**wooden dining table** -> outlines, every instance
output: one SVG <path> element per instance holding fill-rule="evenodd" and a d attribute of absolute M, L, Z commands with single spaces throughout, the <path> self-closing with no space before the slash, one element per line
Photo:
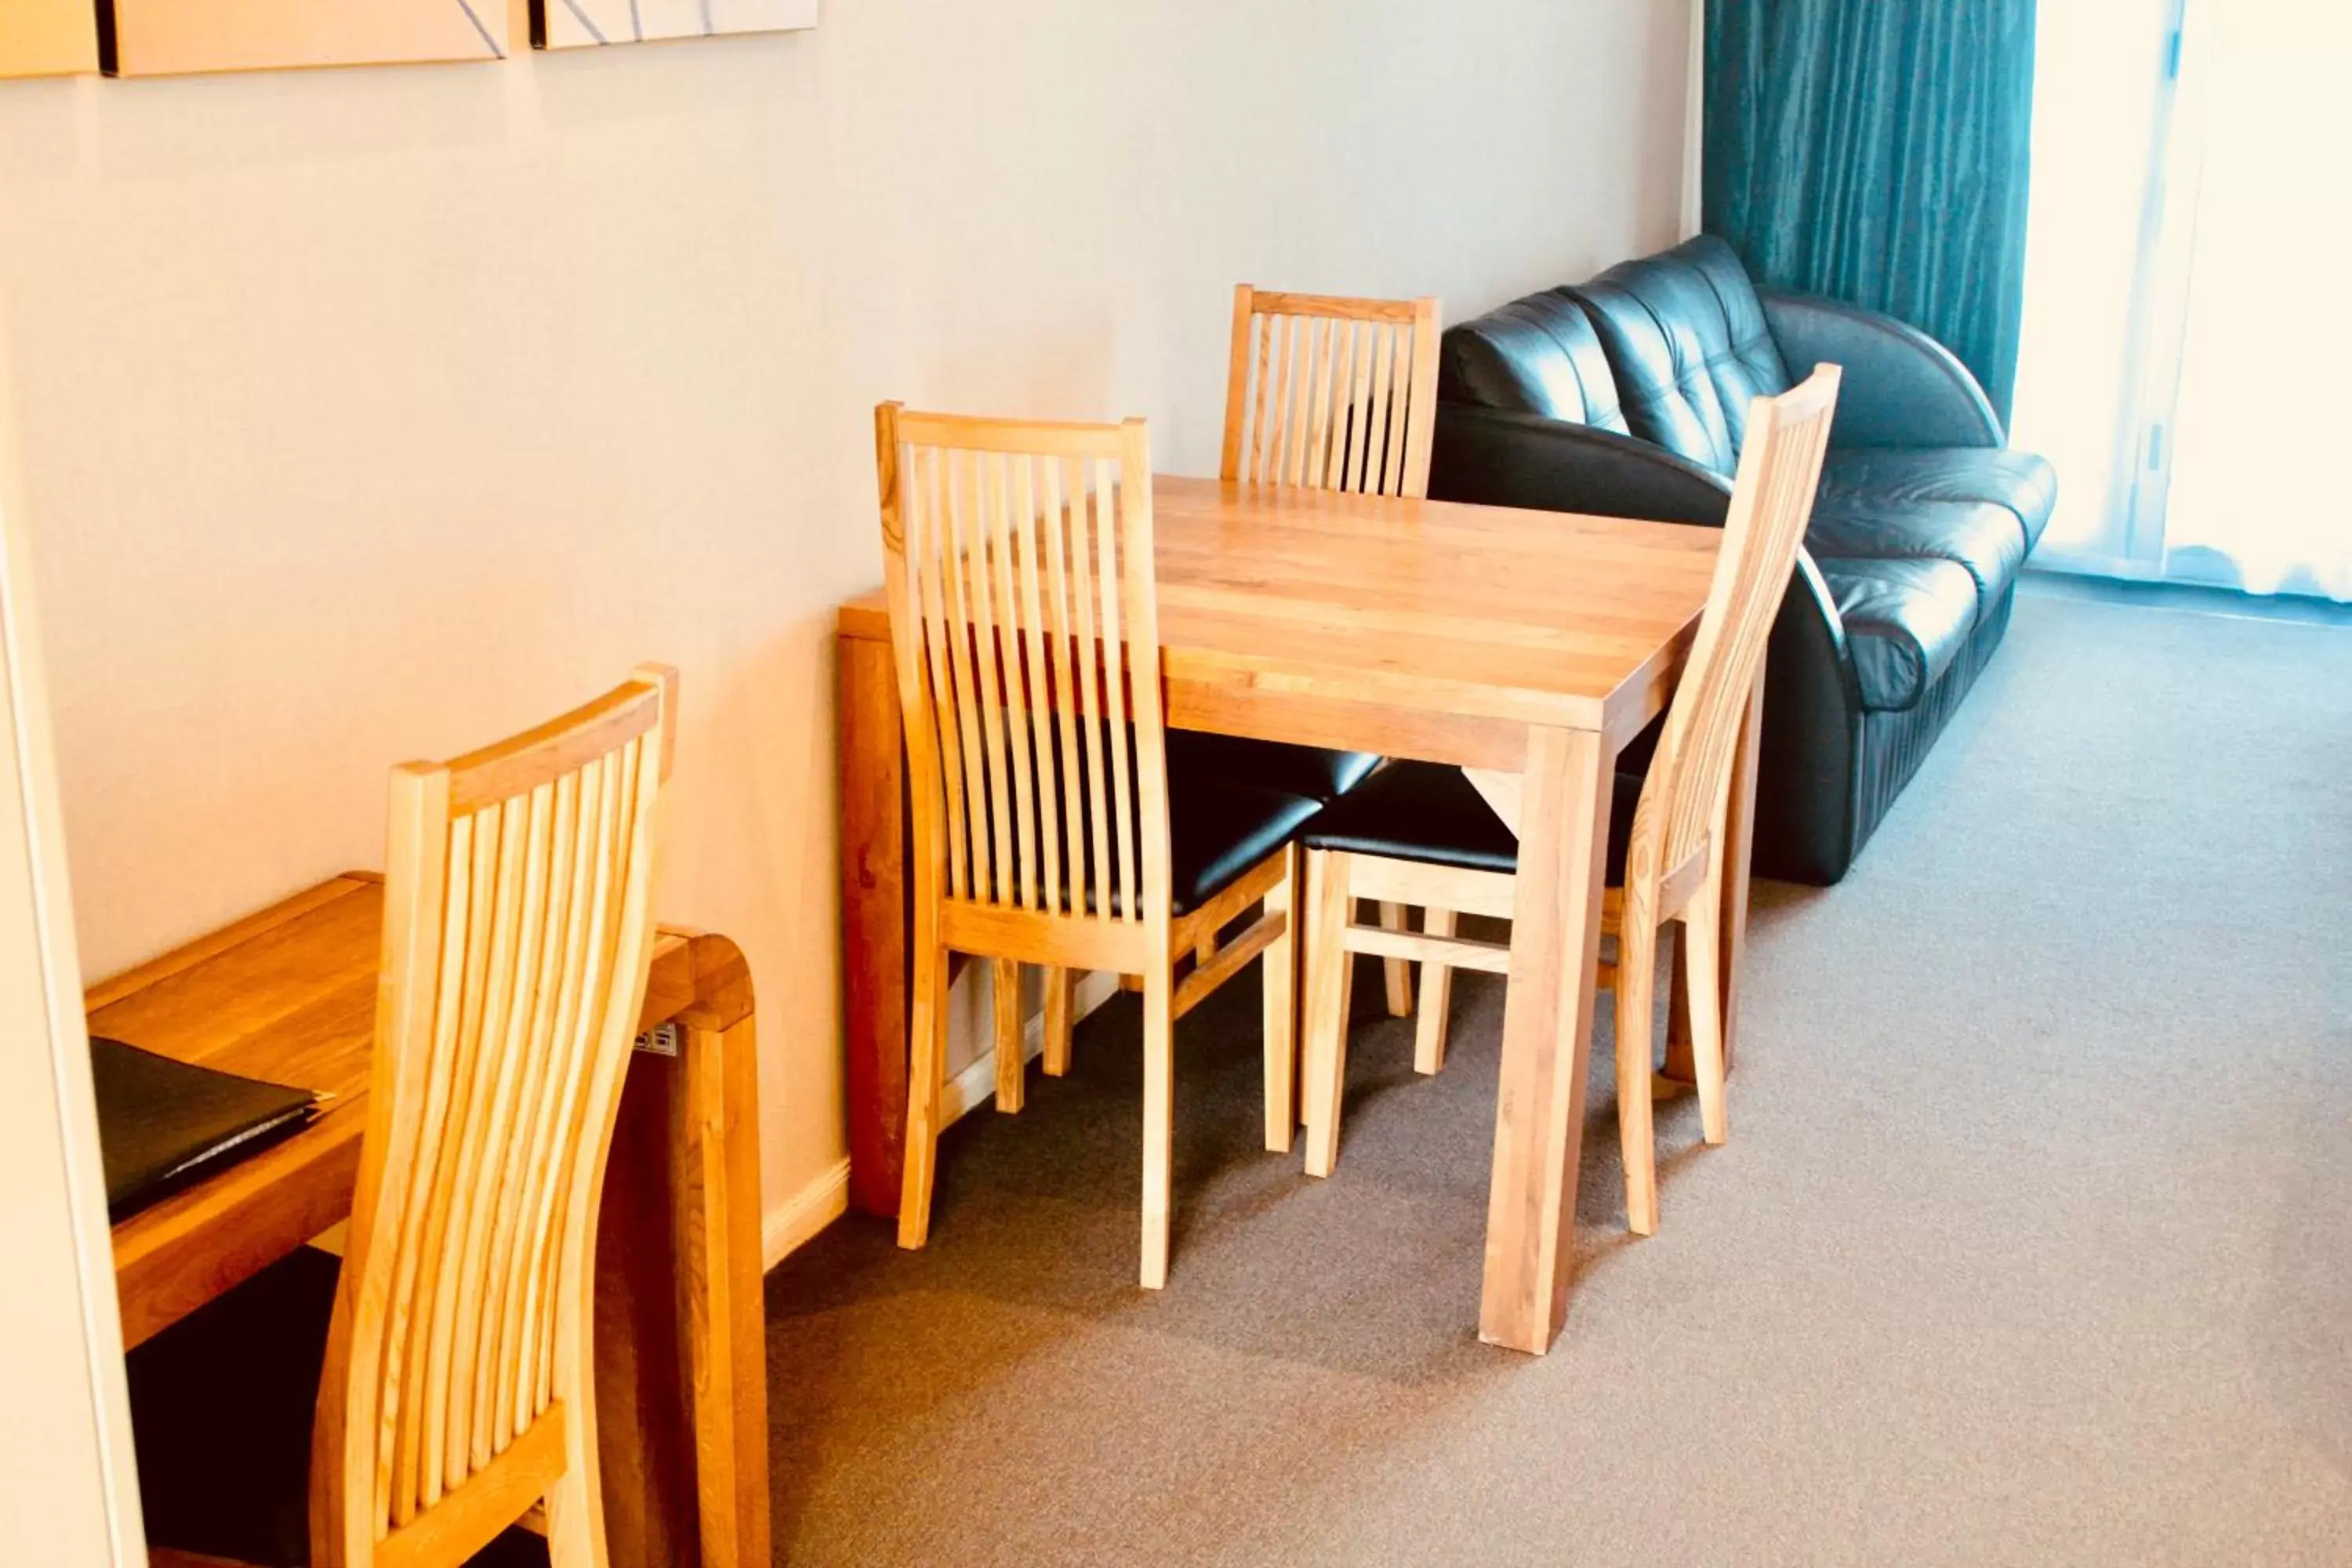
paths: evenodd
<path fill-rule="evenodd" d="M 749 967 L 726 937 L 665 927 L 657 933 L 641 1025 L 647 1031 L 625 1077 L 600 1216 L 594 1320 L 599 1442 L 610 1562 L 634 1568 L 765 1568 L 770 1537 L 754 1015 Z M 185 1061 L 331 1095 L 319 1117 L 301 1131 L 112 1226 L 116 1288 L 125 1347 L 135 1347 L 349 1217 L 367 1117 L 383 901 L 381 878 L 359 871 L 331 879 L 88 990 L 89 1030 Z"/>
<path fill-rule="evenodd" d="M 1517 778 L 1520 843 L 1478 1322 L 1483 1340 L 1532 1353 L 1549 1350 L 1567 1313 L 1613 770 L 1620 753 L 1667 704 L 1690 647 L 1714 571 L 1719 531 L 1675 524 L 1160 476 L 1153 480 L 1157 586 L 1167 722 L 1172 727 L 1460 764 L 1492 785 Z M 869 1213 L 895 1213 L 902 1165 L 908 1063 L 905 775 L 887 603 L 878 590 L 841 606 L 837 619 L 845 946 L 853 1202 Z M 1740 951 L 1754 779 L 1756 707 L 1752 701 L 1735 788 L 1725 953 L 1727 1010 Z"/>

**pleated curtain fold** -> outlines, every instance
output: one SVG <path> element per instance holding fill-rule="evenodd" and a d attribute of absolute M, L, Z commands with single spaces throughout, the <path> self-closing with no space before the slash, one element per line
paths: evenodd
<path fill-rule="evenodd" d="M 1760 283 L 1824 295 L 1895 315 L 1945 342 L 1974 372 L 2005 422 L 2011 407 L 2021 315 L 2034 47 L 2035 0 L 1706 0 L 1702 207 L 1705 227 L 1733 243 Z"/>

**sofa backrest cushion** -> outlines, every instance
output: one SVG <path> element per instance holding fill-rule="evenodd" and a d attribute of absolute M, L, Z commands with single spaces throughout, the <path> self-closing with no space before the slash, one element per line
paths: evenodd
<path fill-rule="evenodd" d="M 1521 299 L 1447 330 L 1442 341 L 1440 401 L 1468 404 L 1591 426 L 1621 434 L 1630 434 L 1606 355 L 1591 322 L 1566 289 L 1557 289 Z"/>
<path fill-rule="evenodd" d="M 1658 255 L 1619 264 L 1570 292 L 1582 304 L 1605 349 L 1631 433 L 1728 477 L 1735 471 L 1748 405 L 1755 395 L 1784 393 L 1791 383 L 1756 291 L 1734 251 L 1718 237 L 1702 236 Z"/>

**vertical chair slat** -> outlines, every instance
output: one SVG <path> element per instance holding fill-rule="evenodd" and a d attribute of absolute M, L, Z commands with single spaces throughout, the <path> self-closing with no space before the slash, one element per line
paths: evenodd
<path fill-rule="evenodd" d="M 971 639 L 974 619 L 967 591 L 959 463 L 954 453 L 943 454 L 936 477 L 940 484 L 933 517 L 937 529 L 935 549 L 944 605 L 943 631 L 949 652 L 954 713 L 963 766 L 963 819 L 956 826 L 966 840 L 971 896 L 993 898 L 994 886 L 986 822 L 988 797 Z"/>
<path fill-rule="evenodd" d="M 479 1065 L 482 1003 L 486 987 L 490 929 L 494 916 L 497 838 L 494 821 L 478 821 L 466 873 L 472 884 L 470 916 L 460 956 L 459 1018 L 456 1047 L 450 1060 L 450 1112 L 445 1140 L 433 1164 L 433 1186 L 422 1243 L 429 1288 L 420 1281 L 418 1319 L 422 1351 L 417 1396 L 414 1506 L 422 1510 L 441 1496 L 456 1262 L 450 1256 L 449 1215 L 458 1198 L 456 1188 L 457 1151 L 464 1146 L 473 1105 L 472 1084 Z"/>
<path fill-rule="evenodd" d="M 1044 521 L 1046 532 L 1046 575 L 1051 611 L 1053 672 L 1055 690 L 1055 715 L 1060 744 L 1054 754 L 1053 770 L 1061 785 L 1065 880 L 1061 885 L 1065 912 L 1084 915 L 1086 850 L 1078 731 L 1080 695 L 1073 668 L 1073 639 L 1077 636 L 1071 610 L 1073 565 L 1066 542 L 1067 522 L 1061 461 L 1050 458 L 1038 459 L 1045 489 Z"/>
<path fill-rule="evenodd" d="M 1408 465 L 1407 443 L 1409 435 L 1412 371 L 1410 358 L 1411 343 L 1407 334 L 1400 332 L 1391 335 L 1389 356 L 1391 394 L 1388 405 L 1387 465 L 1382 474 L 1381 489 L 1384 494 L 1402 494 Z"/>
<path fill-rule="evenodd" d="M 995 457 L 995 524 L 992 539 L 1000 598 L 1000 653 L 1006 700 L 1005 731 L 1012 764 L 1011 778 L 1014 851 L 1018 873 L 1013 900 L 1023 908 L 1037 908 L 1038 855 L 1036 841 L 1036 807 L 1030 747 L 1032 725 L 1031 667 L 1025 656 L 1024 639 L 1031 626 L 1020 591 L 1016 546 L 1019 460 L 1001 453 Z"/>
<path fill-rule="evenodd" d="M 1245 284 L 1236 290 L 1230 331 L 1228 373 L 1230 384 L 1246 385 L 1255 327 L 1251 291 Z M 1239 470 L 1244 448 L 1246 399 L 1229 400 L 1221 444 L 1221 472 L 1230 474 Z"/>
<path fill-rule="evenodd" d="M 1367 426 L 1365 460 L 1360 488 L 1369 493 L 1382 493 L 1386 489 L 1387 457 L 1389 450 L 1389 405 L 1396 393 L 1391 384 L 1393 331 L 1385 323 L 1380 323 L 1371 349 L 1372 387 L 1367 405 Z"/>
<path fill-rule="evenodd" d="M 1031 907 L 1058 912 L 1060 871 L 1058 841 L 1059 797 L 1055 773 L 1053 730 L 1054 686 L 1046 656 L 1040 554 L 1045 526 L 1039 513 L 1034 459 L 1024 455 L 1014 460 L 1013 510 L 1019 554 L 1021 613 L 1025 637 L 1024 673 L 1031 726 L 1025 742 L 1034 758 L 1035 808 L 1033 842 L 1025 841 L 1024 856 L 1034 856 L 1035 886 Z M 1029 799 L 1030 779 L 1024 777 L 1022 786 L 1024 809 Z"/>
<path fill-rule="evenodd" d="M 530 1319 L 529 1261 L 535 1255 L 537 1197 L 547 1177 L 549 1129 L 552 1115 L 549 1069 L 553 1052 L 547 1047 L 556 1025 L 572 923 L 570 866 L 577 835 L 578 774 L 568 773 L 545 787 L 551 793 L 541 883 L 546 907 L 533 967 L 538 977 L 525 1037 L 534 1043 L 521 1094 L 529 1113 L 520 1130 L 516 1171 L 503 1226 L 508 1232 L 504 1244 L 500 1310 L 494 1358 L 493 1423 L 501 1447 L 522 1432 L 528 1417 L 518 1374 Z"/>
<path fill-rule="evenodd" d="M 1131 788 L 1128 690 L 1129 677 L 1124 656 L 1119 527 L 1115 510 L 1116 490 L 1113 465 L 1108 459 L 1095 461 L 1094 502 L 1099 561 L 1097 588 L 1101 602 L 1103 660 L 1106 668 L 1107 715 L 1112 754 L 1111 768 L 1115 816 L 1112 826 L 1120 917 L 1131 922 L 1141 919 L 1135 864 L 1136 823 Z"/>
<path fill-rule="evenodd" d="M 1078 609 L 1080 670 L 1090 857 L 1087 881 L 1093 891 L 1096 917 L 1107 921 L 1114 918 L 1108 783 L 1106 777 L 1103 687 L 1106 666 L 1115 668 L 1117 651 L 1107 646 L 1097 623 L 1094 565 L 1093 514 L 1086 464 L 1080 459 L 1071 464 L 1069 489 L 1073 529 L 1072 595 Z"/>
<path fill-rule="evenodd" d="M 551 1156 L 562 1138 L 563 1118 L 559 1109 L 569 1090 L 572 1056 L 588 1008 L 585 977 L 593 934 L 593 839 L 604 809 L 605 768 L 601 762 L 580 771 L 575 786 L 572 828 L 567 846 L 566 927 L 554 982 L 555 1004 L 547 1048 L 549 1081 L 557 1087 L 548 1104 L 543 1146 Z M 547 1402 L 550 1291 L 555 1247 L 557 1182 L 551 1162 L 532 1192 L 530 1240 L 523 1272 L 524 1310 L 520 1329 L 521 1354 L 514 1377 L 518 1407 L 527 1419 L 542 1412 Z"/>
<path fill-rule="evenodd" d="M 401 1394 L 378 1436 L 375 1491 L 390 1500 L 393 1522 L 404 1522 L 414 1514 L 423 1409 L 422 1335 L 429 1315 L 423 1308 L 431 1292 L 430 1256 L 423 1246 L 429 1230 L 434 1171 L 428 1163 L 408 1166 L 398 1201 L 402 1226 L 393 1246 L 396 1261 L 385 1322 L 380 1376 Z M 460 989 L 441 984 L 436 994 L 426 1077 L 427 1099 L 414 1142 L 425 1149 L 439 1144 L 448 1116 L 450 1066 L 457 1055 L 462 996 Z M 436 963 L 440 976 L 463 973 L 464 935 L 471 906 L 471 818 L 451 822 L 445 851 L 446 910 Z"/>
<path fill-rule="evenodd" d="M 529 847 L 529 801 L 512 797 L 494 808 L 499 842 L 493 926 L 484 1003 L 479 1066 L 474 1077 L 467 1136 L 460 1147 L 452 1227 L 458 1263 L 449 1328 L 451 1376 L 447 1389 L 443 1485 L 454 1489 L 474 1468 L 474 1410 L 481 1304 L 486 1278 L 484 1250 L 493 1202 L 498 1147 L 503 1139 L 520 1058 L 511 1046 L 511 1013 L 518 986 Z"/>
<path fill-rule="evenodd" d="M 937 721 L 922 730 L 926 738 L 936 736 L 937 745 L 931 748 L 939 777 L 917 777 L 913 788 L 942 796 L 941 836 L 945 840 L 950 885 L 960 897 L 970 894 L 964 755 L 961 742 L 961 710 L 957 700 L 950 644 L 950 634 L 939 542 L 944 526 L 936 502 L 943 486 L 938 454 L 918 451 L 910 467 L 904 516 L 908 546 L 901 552 L 908 577 L 909 613 L 919 616 L 922 626 L 922 663 L 929 675 L 928 699 Z"/>
<path fill-rule="evenodd" d="M 1348 438 L 1337 479 L 1338 489 L 1361 493 L 1370 489 L 1365 464 L 1370 422 L 1370 396 L 1371 360 L 1378 351 L 1385 329 L 1380 322 L 1355 323 L 1355 345 L 1346 407 Z"/>

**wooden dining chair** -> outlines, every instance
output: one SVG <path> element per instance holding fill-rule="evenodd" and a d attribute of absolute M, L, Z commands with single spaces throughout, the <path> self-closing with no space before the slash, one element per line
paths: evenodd
<path fill-rule="evenodd" d="M 1429 483 L 1440 343 L 1440 301 L 1434 297 L 1398 300 L 1335 297 L 1263 290 L 1244 283 L 1235 287 L 1220 477 L 1230 482 L 1295 486 L 1370 495 L 1426 498 Z M 1171 739 L 1178 767 L 1186 771 L 1214 769 L 1257 783 L 1331 801 L 1357 786 L 1381 761 L 1374 754 L 1179 731 Z M 1410 966 L 1392 958 L 1383 963 L 1389 1007 L 1398 1016 L 1412 1010 Z M 1405 907 L 1384 903 L 1380 918 L 1393 930 L 1406 925 Z"/>
<path fill-rule="evenodd" d="M 612 692 L 547 724 L 447 763 L 406 764 L 394 771 L 375 1045 L 355 1197 L 341 1270 L 308 1250 L 194 1313 L 131 1355 L 134 1431 L 151 1538 L 166 1549 L 315 1568 L 455 1568 L 530 1515 L 544 1527 L 552 1568 L 601 1568 L 606 1562 L 591 1341 L 595 1239 L 607 1152 L 648 978 L 661 798 L 672 767 L 677 675 L 647 665 Z M 316 1404 L 280 1393 L 303 1354 Z M 293 1435 L 261 1428 L 300 1419 Z"/>
<path fill-rule="evenodd" d="M 876 416 L 887 589 L 908 766 L 914 881 L 909 1091 L 898 1244 L 918 1248 L 928 1239 L 943 1085 L 950 952 L 985 957 L 994 965 L 999 1109 L 1017 1110 L 1023 1063 L 1017 1005 L 1021 964 L 1141 975 L 1144 1009 L 1141 1283 L 1156 1289 L 1166 1279 L 1170 1226 L 1174 1022 L 1257 956 L 1267 957 L 1265 1073 L 1270 1132 L 1277 1100 L 1288 1142 L 1295 1043 L 1289 987 L 1270 983 L 1290 973 L 1297 832 L 1319 804 L 1294 795 L 1202 779 L 1171 797 L 1166 757 L 1148 444 L 1144 425 L 1051 424 L 912 413 L 885 403 Z M 1265 910 L 1245 931 L 1178 980 L 1176 971 L 1211 934 L 1262 902 Z M 1049 986 L 1047 1067 L 1068 1061 L 1067 990 L 1056 1018 Z"/>
<path fill-rule="evenodd" d="M 1772 626 L 1811 513 L 1841 378 L 1838 366 L 1822 365 L 1799 388 L 1753 403 L 1710 593 L 1654 756 L 1633 800 L 1622 787 L 1611 813 L 1603 932 L 1617 939 L 1616 963 L 1601 964 L 1601 983 L 1615 986 L 1618 1098 L 1629 1228 L 1648 1236 L 1658 1219 L 1651 1099 L 1653 1005 L 1661 929 L 1682 922 L 1704 1139 L 1719 1144 L 1727 1134 L 1719 950 L 1732 759 Z M 1511 917 L 1517 836 L 1462 769 L 1413 763 L 1392 765 L 1323 814 L 1308 830 L 1307 996 L 1304 1085 L 1307 1173 L 1326 1176 L 1336 1160 L 1346 1048 L 1349 952 L 1411 956 L 1425 963 L 1418 1054 L 1442 1058 L 1447 973 L 1453 966 L 1509 974 L 1508 945 L 1456 935 L 1456 915 Z M 1431 913 L 1421 934 L 1360 927 L 1352 917 L 1358 897 L 1423 903 Z"/>

